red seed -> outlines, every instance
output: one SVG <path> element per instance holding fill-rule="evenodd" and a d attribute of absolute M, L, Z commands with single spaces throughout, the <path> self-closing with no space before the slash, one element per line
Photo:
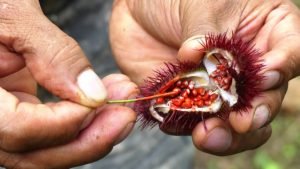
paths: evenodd
<path fill-rule="evenodd" d="M 188 96 L 188 94 L 185 90 L 181 95 L 182 97 L 187 98 Z"/>
<path fill-rule="evenodd" d="M 176 86 L 179 87 L 182 85 L 182 81 L 178 80 L 180 81 L 177 81 Z"/>
<path fill-rule="evenodd" d="M 184 102 L 182 103 L 182 107 L 185 108 L 191 108 L 193 104 L 193 102 L 190 98 L 186 98 Z"/>
<path fill-rule="evenodd" d="M 229 83 L 229 78 L 224 78 L 223 81 L 226 85 L 227 84 Z"/>
<path fill-rule="evenodd" d="M 217 69 L 222 70 L 220 71 L 225 71 L 226 69 L 225 65 L 221 64 L 222 65 L 217 65 Z"/>
<path fill-rule="evenodd" d="M 186 99 L 182 96 L 178 96 L 180 97 L 176 98 L 182 101 L 184 101 Z"/>
<path fill-rule="evenodd" d="M 184 102 L 181 106 L 183 107 L 181 108 L 191 108 L 193 106 L 189 103 Z"/>
<path fill-rule="evenodd" d="M 184 87 L 188 87 L 189 83 L 187 80 L 184 80 L 183 83 Z"/>
<path fill-rule="evenodd" d="M 202 98 L 204 101 L 209 100 L 209 95 L 210 94 L 206 93 L 205 94 Z"/>
<path fill-rule="evenodd" d="M 201 87 L 197 89 L 197 92 L 202 96 L 204 96 L 206 92 L 204 88 Z"/>
<path fill-rule="evenodd" d="M 224 83 L 228 85 L 231 85 L 232 81 L 232 78 L 230 77 L 226 77 L 228 78 L 224 78 Z"/>
<path fill-rule="evenodd" d="M 205 102 L 204 100 L 204 104 L 207 106 L 211 105 L 212 103 L 210 100 L 206 100 Z"/>
<path fill-rule="evenodd" d="M 174 106 L 180 107 L 182 105 L 183 101 L 184 100 L 176 99 L 172 99 L 171 102 Z"/>
<path fill-rule="evenodd" d="M 219 76 L 215 79 L 219 82 L 223 81 L 223 78 L 220 76 Z"/>
<path fill-rule="evenodd" d="M 200 100 L 196 102 L 196 105 L 200 107 L 203 107 L 204 105 L 204 104 L 203 100 Z"/>
<path fill-rule="evenodd" d="M 184 98 L 186 99 L 183 101 L 188 102 L 192 102 L 192 99 L 188 98 Z"/>
<path fill-rule="evenodd" d="M 190 81 L 188 87 L 190 90 L 193 90 L 195 85 L 196 84 L 192 81 Z"/>
<path fill-rule="evenodd" d="M 186 91 L 189 95 L 191 92 L 191 90 L 190 89 L 186 89 Z"/>
<path fill-rule="evenodd" d="M 200 95 L 198 95 L 197 98 L 199 100 L 203 100 L 203 97 Z"/>
<path fill-rule="evenodd" d="M 210 101 L 214 102 L 212 101 L 215 101 L 218 97 L 218 95 L 217 94 L 214 94 L 210 95 L 210 99 L 209 97 Z"/>
<path fill-rule="evenodd" d="M 224 71 L 221 71 L 220 74 L 220 76 L 224 77 L 224 76 L 228 74 Z"/>
<path fill-rule="evenodd" d="M 174 95 L 173 96 L 173 97 L 177 95 L 181 93 L 181 89 L 177 87 L 172 90 L 172 91 L 177 93 Z"/>
<path fill-rule="evenodd" d="M 197 96 L 198 94 L 197 90 L 195 89 L 193 89 L 192 92 L 193 96 Z"/>
<path fill-rule="evenodd" d="M 164 102 L 164 98 L 161 97 L 156 99 L 156 104 L 163 104 Z"/>
<path fill-rule="evenodd" d="M 191 92 L 190 89 L 186 89 L 181 95 L 185 98 L 187 98 Z"/>

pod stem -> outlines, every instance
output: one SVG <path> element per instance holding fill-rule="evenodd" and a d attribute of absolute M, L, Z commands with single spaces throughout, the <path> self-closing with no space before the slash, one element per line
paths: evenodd
<path fill-rule="evenodd" d="M 172 91 L 170 92 L 158 94 L 153 95 L 139 98 L 132 99 L 120 100 L 109 100 L 108 99 L 107 104 L 115 104 L 130 103 L 134 102 L 141 101 L 149 100 L 157 98 L 170 96 L 178 94 L 178 91 Z"/>

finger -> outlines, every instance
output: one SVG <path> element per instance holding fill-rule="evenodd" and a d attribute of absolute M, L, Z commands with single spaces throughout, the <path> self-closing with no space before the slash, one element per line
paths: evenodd
<path fill-rule="evenodd" d="M 114 91 L 110 93 L 109 92 L 108 98 L 111 99 L 115 100 L 126 99 L 134 98 L 139 92 L 137 85 L 132 82 L 129 82 L 123 81 L 118 83 L 113 86 L 112 85 L 108 86 L 108 91 L 111 91 L 113 87 L 114 89 Z M 131 91 L 130 94 L 122 92 L 123 90 L 130 91 Z"/>
<path fill-rule="evenodd" d="M 291 43 L 289 42 L 295 41 L 299 41 L 300 40 L 300 36 L 298 37 L 288 37 L 282 40 L 282 42 L 278 43 L 274 49 L 267 53 L 264 57 L 265 61 L 265 65 L 267 65 L 267 71 L 271 71 L 278 72 L 278 73 L 280 77 L 279 79 L 284 79 L 280 81 L 287 81 L 299 75 L 300 75 L 299 67 L 300 65 L 300 54 L 299 56 L 300 49 L 300 45 L 297 43 Z M 289 45 L 285 44 L 289 43 Z M 270 78 L 273 79 L 275 78 Z M 272 80 L 275 81 L 277 80 Z"/>
<path fill-rule="evenodd" d="M 229 1 L 218 1 L 218 3 L 211 1 L 199 1 L 185 1 L 180 5 L 182 28 L 183 43 L 179 50 L 178 59 L 182 61 L 186 61 L 187 60 L 195 62 L 200 62 L 203 53 L 201 52 L 202 47 L 201 42 L 208 33 L 215 33 L 234 32 L 238 25 L 239 20 L 238 15 L 240 11 L 238 7 L 242 5 L 241 3 L 233 3 Z M 233 5 L 227 5 L 232 4 Z"/>
<path fill-rule="evenodd" d="M 178 57 L 177 55 L 178 60 L 182 61 L 186 61 L 199 62 L 202 58 L 204 53 L 202 49 L 203 49 L 203 42 L 205 42 L 205 35 L 203 34 L 201 34 L 197 36 L 193 36 L 185 41 L 180 48 L 178 52 Z"/>
<path fill-rule="evenodd" d="M 116 84 L 120 82 L 130 82 L 130 80 L 128 76 L 121 74 L 111 74 L 103 78 L 103 82 L 105 85 L 106 86 L 110 86 Z"/>
<path fill-rule="evenodd" d="M 48 146 L 62 144 L 76 137 L 82 124 L 84 124 L 84 120 L 91 114 L 91 109 L 79 105 L 71 102 L 50 103 L 46 105 L 35 103 L 32 97 L 27 97 L 24 95 L 19 95 L 14 92 L 15 96 L 0 88 L 0 109 L 2 122 L 0 125 L 0 148 L 3 150 L 13 152 L 27 151 Z M 21 98 L 23 102 L 19 102 Z M 20 96 L 20 99 L 16 98 Z"/>
<path fill-rule="evenodd" d="M 251 150 L 257 148 L 265 143 L 270 137 L 272 133 L 272 129 L 271 126 L 267 126 L 265 127 L 255 131 L 249 132 L 251 133 L 241 134 L 233 133 L 233 135 L 232 142 L 229 148 L 225 151 L 216 153 L 206 149 L 203 149 L 202 151 L 216 155 L 222 156 L 236 154 L 247 150 Z"/>
<path fill-rule="evenodd" d="M 298 42 L 300 39 L 300 16 L 292 12 L 286 14 L 285 10 L 289 10 L 291 11 L 296 10 L 290 5 L 286 5 L 287 9 L 281 10 L 279 10 L 274 14 L 270 16 L 269 20 L 276 20 L 275 14 L 281 16 L 285 16 L 275 25 L 274 25 L 272 30 L 270 34 L 269 44 L 270 52 L 266 53 L 264 56 L 268 71 L 269 70 L 273 70 L 279 72 L 283 79 L 287 81 L 299 75 L 300 75 L 300 69 L 299 71 L 300 61 L 300 43 L 291 43 L 294 42 Z M 298 9 L 297 10 L 298 13 Z"/>
<path fill-rule="evenodd" d="M 34 152 L 25 154 L 11 155 L 0 151 L 0 162 L 8 159 L 4 165 L 9 168 L 13 166 L 16 168 L 68 168 L 92 162 L 97 160 L 103 157 L 110 152 L 114 145 L 119 142 L 127 136 L 131 130 L 135 121 L 136 115 L 131 109 L 125 107 L 117 106 L 107 106 L 99 115 L 89 127 L 81 133 L 77 139 L 68 144 Z"/>
<path fill-rule="evenodd" d="M 24 102 L 23 101 L 35 104 L 41 104 L 41 101 L 35 96 L 27 93 L 21 92 L 10 92 L 10 93 L 18 98 L 20 102 Z"/>
<path fill-rule="evenodd" d="M 253 108 L 245 112 L 234 112 L 230 113 L 229 120 L 230 123 L 233 129 L 238 133 L 247 133 L 247 132 L 256 130 L 264 126 L 265 126 L 274 119 L 277 114 L 279 111 L 285 94 L 287 90 L 287 84 L 286 84 L 284 85 L 283 85 L 278 89 L 271 90 L 263 92 L 262 94 L 253 101 L 252 106 Z"/>
<path fill-rule="evenodd" d="M 109 92 L 108 95 L 108 99 L 111 100 L 119 100 L 135 98 L 135 97 L 139 91 L 136 85 L 137 84 L 132 83 L 128 77 L 122 74 L 112 74 L 103 78 L 103 82 L 105 86 Z M 83 124 L 81 129 L 83 129 L 89 126 L 93 120 L 95 118 L 91 116 L 90 117 L 90 118 L 84 121 L 86 122 Z M 96 113 L 101 111 L 103 108 L 104 107 L 99 107 L 96 111 Z M 132 104 L 128 103 L 127 104 L 123 104 L 124 105 L 130 107 L 132 107 Z M 118 105 L 122 105 L 122 104 L 118 104 Z"/>
<path fill-rule="evenodd" d="M 267 141 L 270 137 L 272 133 L 272 129 L 270 125 L 267 126 L 254 131 L 244 134 L 239 134 L 237 133 L 233 134 L 233 140 L 230 148 L 226 151 L 215 155 L 222 155 L 220 156 L 236 154 L 247 150 L 251 150 L 259 147 L 266 143 Z"/>
<path fill-rule="evenodd" d="M 16 72 L 23 68 L 25 66 L 25 62 L 23 58 L 17 54 L 10 52 L 0 52 L 0 77 L 3 77 Z"/>
<path fill-rule="evenodd" d="M 192 136 L 194 145 L 200 150 L 211 154 L 218 155 L 229 155 L 238 153 L 247 150 L 256 148 L 261 145 L 265 143 L 271 134 L 271 130 L 270 126 L 244 134 L 239 134 L 232 131 L 230 129 L 222 120 L 214 118 L 216 119 L 208 119 L 206 129 L 203 124 L 199 124 L 194 130 Z"/>
<path fill-rule="evenodd" d="M 228 125 L 222 120 L 218 118 L 213 118 L 205 120 L 205 123 L 200 123 L 196 126 L 194 130 L 193 129 L 192 137 L 194 144 L 198 149 L 202 150 L 206 149 L 204 150 L 214 153 L 224 152 L 224 151 L 228 150 L 232 143 L 232 134 L 230 129 Z"/>
<path fill-rule="evenodd" d="M 132 13 L 129 9 L 127 1 L 119 1 L 118 5 L 114 7 L 110 22 L 110 36 L 109 36 L 112 49 L 114 53 L 114 57 L 122 72 L 130 76 L 133 81 L 138 84 L 143 84 L 146 77 L 153 75 L 153 69 L 157 69 L 161 66 L 163 62 L 174 62 L 174 59 L 178 52 L 175 48 L 171 48 L 167 45 L 165 43 L 161 42 L 148 32 L 149 29 L 145 30 L 144 27 L 133 18 Z M 147 3 L 148 6 L 144 6 L 148 9 L 149 5 L 155 5 L 154 2 L 149 3 L 149 1 L 133 1 L 139 3 Z M 147 18 L 141 18 L 142 21 L 147 22 Z M 143 11 L 142 8 L 135 8 L 138 10 Z M 138 15 L 142 17 L 146 15 L 144 15 Z"/>
<path fill-rule="evenodd" d="M 4 89 L 11 92 L 11 91 L 29 93 L 27 94 L 36 95 L 37 93 L 37 86 L 36 82 L 33 78 L 31 74 L 28 70 L 27 68 L 24 68 L 20 70 L 19 71 L 2 78 L 0 78 L 0 86 Z"/>
<path fill-rule="evenodd" d="M 32 98 L 25 98 L 23 97 L 18 99 L 14 96 L 2 89 L 0 92 L 0 112 L 4 112 L 2 119 L 7 119 L 7 121 L 0 124 L 0 148 L 1 148 L 7 151 L 12 151 L 16 152 L 45 147 L 52 145 L 56 145 L 65 143 L 75 138 L 79 132 L 90 124 L 96 115 L 96 112 L 94 112 L 90 109 L 71 102 L 49 103 L 46 105 L 32 103 Z M 106 86 L 114 99 L 118 98 L 123 99 L 128 98 L 131 94 L 136 92 L 136 86 L 122 75 L 113 75 L 103 78 L 107 80 L 105 81 L 114 82 L 114 78 L 117 83 L 113 83 L 108 86 Z M 119 88 L 125 89 L 127 90 L 119 90 Z M 24 102 L 20 102 L 21 98 Z"/>
<path fill-rule="evenodd" d="M 0 25 L 0 40 L 3 44 L 7 45 L 25 58 L 26 64 L 32 74 L 39 84 L 51 91 L 54 94 L 64 99 L 67 99 L 87 106 L 96 107 L 104 103 L 106 96 L 106 91 L 100 79 L 92 69 L 85 55 L 76 41 L 64 33 L 44 16 L 41 10 L 37 0 L 31 0 L 29 1 L 23 1 L 19 3 L 12 3 L 7 0 L 7 8 L 0 12 L 7 12 L 0 20 L 4 21 Z M 15 24 L 4 24 L 8 21 Z M 31 19 L 18 19 L 20 18 L 24 18 L 24 16 Z"/>

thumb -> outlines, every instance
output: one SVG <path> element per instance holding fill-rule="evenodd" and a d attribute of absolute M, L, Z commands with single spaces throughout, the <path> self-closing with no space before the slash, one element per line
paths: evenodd
<path fill-rule="evenodd" d="M 26 65 L 38 83 L 54 94 L 64 99 L 66 99 L 88 106 L 95 107 L 101 105 L 104 101 L 106 97 L 106 91 L 104 86 L 96 74 L 91 68 L 91 66 L 77 42 L 64 33 L 44 16 L 41 10 L 37 0 L 23 1 L 23 0 L 19 3 L 7 3 L 10 8 L 6 8 L 9 14 L 8 14 L 4 23 L 9 23 L 7 20 L 15 24 L 0 25 L 1 31 L 0 30 L 1 41 L 6 44 L 11 45 L 14 51 L 15 51 L 25 58 Z M 8 27 L 4 32 L 2 28 L 5 28 Z"/>
<path fill-rule="evenodd" d="M 234 32 L 237 27 L 239 23 L 239 16 L 241 15 L 236 14 L 241 12 L 239 7 L 243 4 L 240 2 L 226 1 L 222 1 L 214 2 L 216 1 L 196 0 L 190 1 L 182 1 L 180 8 L 180 15 L 182 27 L 182 36 L 183 42 L 179 50 L 178 59 L 182 61 L 187 61 L 199 62 L 202 57 L 202 53 L 200 49 L 202 49 L 201 43 L 205 41 L 205 36 L 209 33 L 217 34 L 219 33 L 230 32 L 228 33 Z"/>

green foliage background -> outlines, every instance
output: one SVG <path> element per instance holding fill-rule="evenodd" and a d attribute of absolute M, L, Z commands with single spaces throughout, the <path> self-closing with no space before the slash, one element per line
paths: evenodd
<path fill-rule="evenodd" d="M 288 98 L 299 103 L 299 104 L 290 108 L 293 112 L 286 112 L 285 113 L 283 109 L 272 123 L 272 127 L 273 131 L 272 135 L 269 141 L 264 145 L 254 150 L 249 151 L 241 153 L 236 155 L 223 157 L 218 157 L 199 152 L 198 153 L 195 160 L 196 164 L 196 169 L 300 169 L 300 160 L 297 158 L 300 158 L 300 116 L 298 115 L 300 108 L 300 100 L 299 96 L 294 98 Z M 300 8 L 300 0 L 294 0 L 294 1 Z M 288 91 L 291 92 L 300 92 L 299 86 L 296 91 Z M 298 83 L 296 84 L 300 84 L 300 78 L 297 79 Z"/>

